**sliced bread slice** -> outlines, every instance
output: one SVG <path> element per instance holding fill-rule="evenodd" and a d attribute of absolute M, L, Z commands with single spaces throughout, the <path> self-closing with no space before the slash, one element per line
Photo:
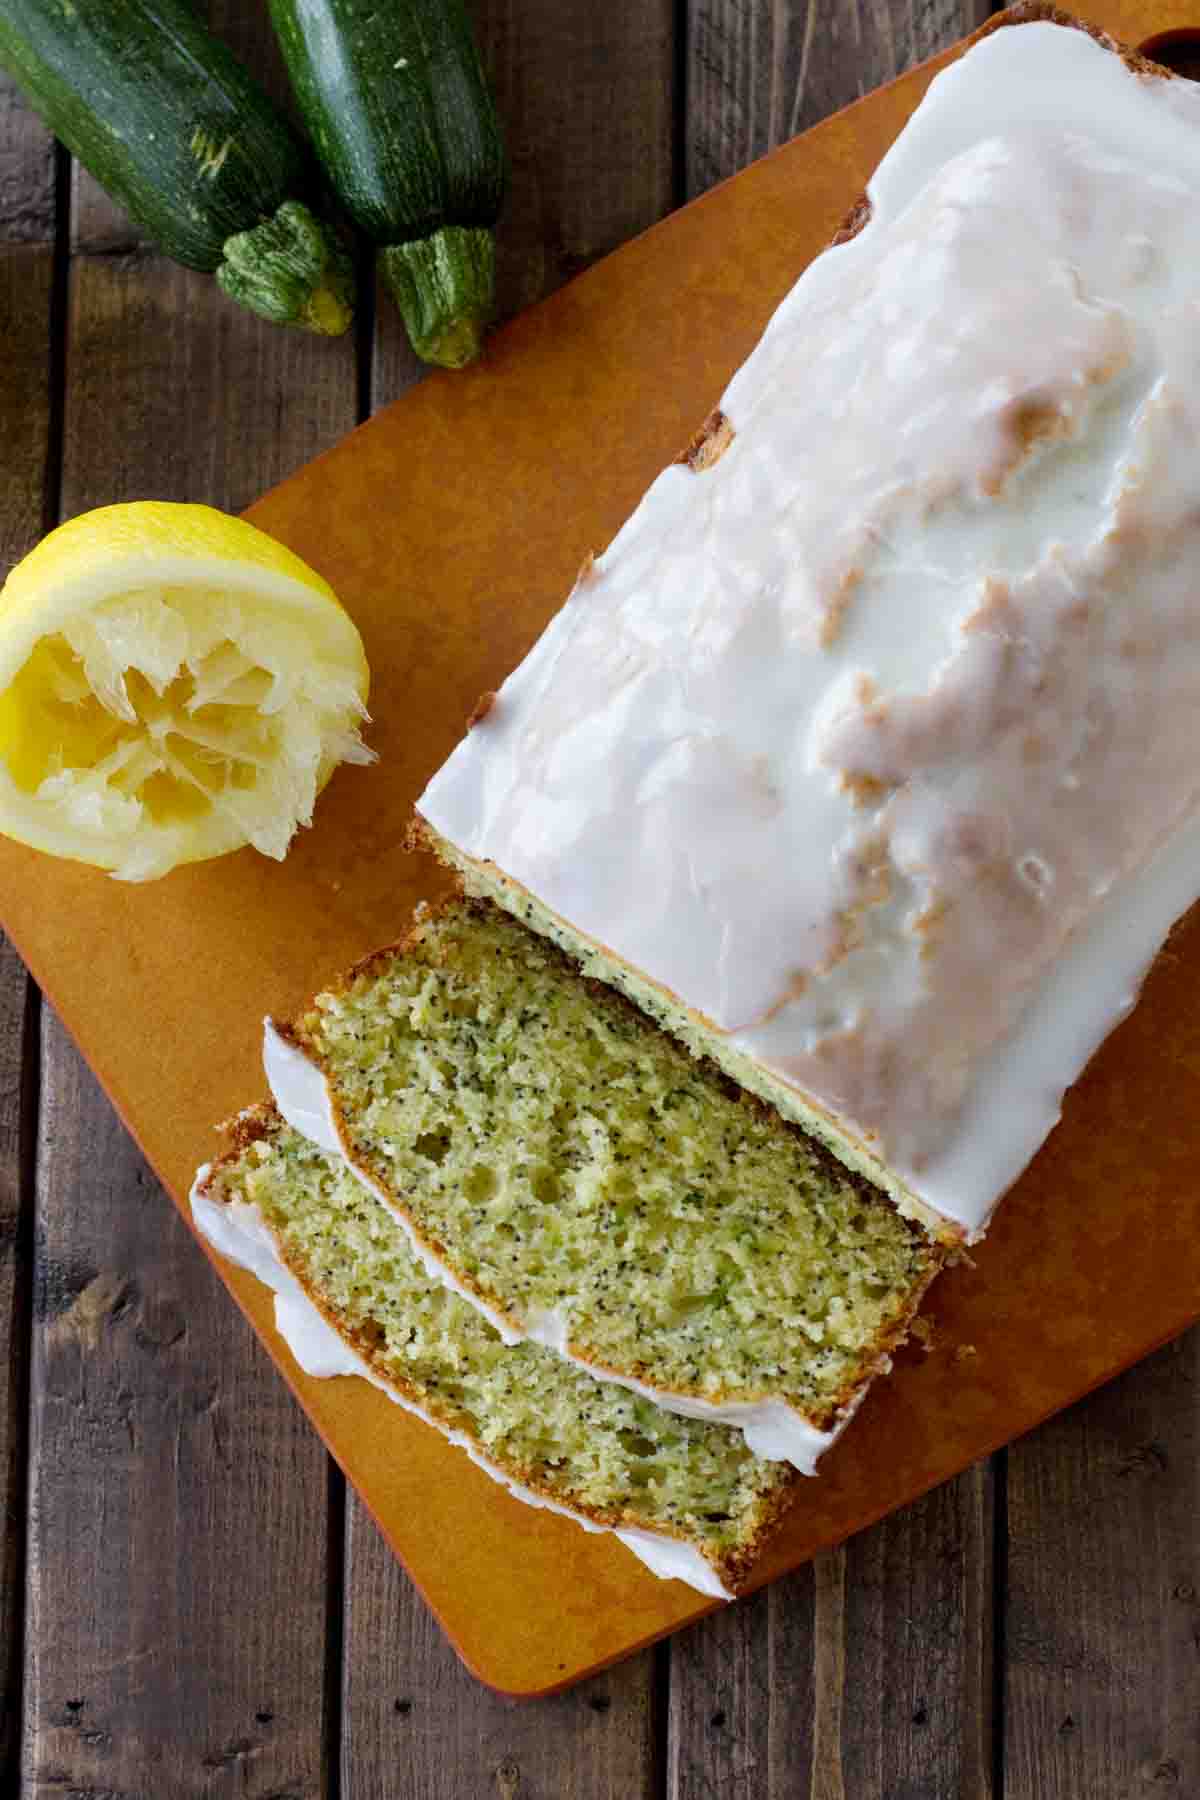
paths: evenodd
<path fill-rule="evenodd" d="M 586 981 L 562 953 L 489 903 L 458 901 L 420 921 L 403 946 L 372 956 L 288 1026 L 268 1026 L 266 1066 L 280 1112 L 327 1150 L 342 1152 L 409 1234 L 427 1267 L 475 1304 L 510 1342 L 531 1339 L 675 1412 L 739 1425 L 756 1454 L 787 1459 L 809 1473 L 902 1337 L 946 1253 L 867 1182 L 685 1050 L 604 985 Z"/>
<path fill-rule="evenodd" d="M 737 1432 L 719 1425 L 673 1417 L 617 1386 L 598 1384 L 536 1343 L 509 1349 L 476 1310 L 427 1275 L 395 1223 L 341 1160 L 323 1153 L 263 1106 L 234 1121 L 230 1151 L 198 1175 L 191 1201 L 197 1227 L 222 1255 L 248 1268 L 276 1291 L 276 1323 L 303 1369 L 318 1375 L 359 1374 L 448 1436 L 490 1475 L 528 1503 L 562 1512 L 590 1530 L 611 1530 L 655 1573 L 727 1599 L 745 1585 L 764 1540 L 784 1510 L 798 1479 L 787 1466 L 754 1458 Z"/>

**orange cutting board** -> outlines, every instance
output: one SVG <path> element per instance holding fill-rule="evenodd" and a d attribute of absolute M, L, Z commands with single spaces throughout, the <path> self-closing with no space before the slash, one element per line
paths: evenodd
<path fill-rule="evenodd" d="M 799 271 L 824 245 L 927 86 L 932 64 L 855 105 L 672 217 L 495 335 L 482 367 L 433 377 L 257 504 L 250 515 L 327 575 L 360 625 L 372 667 L 377 767 L 340 771 L 284 865 L 245 853 L 133 888 L 0 840 L 0 917 L 160 1176 L 182 1206 L 196 1165 L 215 1152 L 214 1123 L 262 1093 L 259 1022 L 268 1009 L 285 1015 L 334 972 L 403 931 L 416 901 L 443 885 L 436 869 L 401 848 L 412 801 L 458 739 L 475 700 L 513 668 L 567 592 L 586 553 L 603 548 L 654 476 L 706 415 Z M 1138 1359 L 1200 1315 L 1200 908 L 1160 958 L 1138 1011 L 1111 1038 L 1068 1099 L 1064 1121 L 1006 1203 L 984 1247 L 935 1290 L 933 1348 L 905 1355 L 800 1498 L 759 1574 L 764 1582 L 906 1502 Z M 270 1299 L 251 1277 L 222 1266 L 222 1275 L 471 1669 L 516 1696 L 547 1693 L 702 1614 L 711 1604 L 681 1585 L 658 1582 L 615 1542 L 518 1504 L 444 1441 L 360 1381 L 303 1378 L 273 1332 Z M 1101 0 L 1094 18 L 1131 44 L 1190 22 L 1183 5 Z"/>

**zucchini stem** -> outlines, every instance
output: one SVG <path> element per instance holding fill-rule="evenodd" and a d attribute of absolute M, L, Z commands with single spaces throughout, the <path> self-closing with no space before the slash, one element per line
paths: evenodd
<path fill-rule="evenodd" d="M 225 240 L 224 259 L 215 274 L 220 287 L 232 298 L 272 322 L 297 326 L 325 336 L 343 335 L 352 321 L 355 290 L 353 266 L 334 231 L 324 225 L 300 202 L 288 200 L 279 207 L 274 216 Z"/>
<path fill-rule="evenodd" d="M 484 330 L 493 315 L 495 299 L 495 239 L 490 228 L 444 225 L 426 238 L 383 248 L 378 255 L 383 278 L 402 315 L 414 350 L 425 361 L 451 369 L 462 367 L 479 356 Z"/>

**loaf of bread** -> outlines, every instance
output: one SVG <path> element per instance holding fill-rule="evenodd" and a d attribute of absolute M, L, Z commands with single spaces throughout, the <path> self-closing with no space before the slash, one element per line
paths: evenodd
<path fill-rule="evenodd" d="M 1200 893 L 1200 770 L 1192 730 L 1200 705 L 1200 313 L 1194 198 L 1200 173 L 1200 93 L 1044 8 L 1031 8 L 944 70 L 877 172 L 846 234 L 799 279 L 687 456 L 663 474 L 418 801 L 426 838 L 472 890 L 508 908 L 887 1191 L 942 1238 L 974 1238 L 1056 1120 L 1064 1090 L 1129 1006 L 1169 927 Z"/>

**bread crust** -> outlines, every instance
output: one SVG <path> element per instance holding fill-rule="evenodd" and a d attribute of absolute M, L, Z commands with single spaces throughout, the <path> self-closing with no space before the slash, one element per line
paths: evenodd
<path fill-rule="evenodd" d="M 780 1463 L 777 1486 L 752 1510 L 748 1534 L 723 1554 L 715 1554 L 697 1538 L 645 1517 L 631 1508 L 599 1508 L 573 1496 L 569 1501 L 547 1481 L 537 1466 L 508 1458 L 501 1464 L 466 1426 L 462 1415 L 437 1406 L 428 1395 L 405 1382 L 381 1356 L 379 1340 L 351 1324 L 312 1284 L 306 1273 L 272 1230 L 276 1252 L 321 1317 L 368 1366 L 384 1386 L 401 1396 L 426 1423 L 444 1432 L 455 1431 L 470 1436 L 489 1465 L 538 1496 L 570 1509 L 580 1518 L 610 1529 L 633 1528 L 692 1546 L 710 1564 L 733 1594 L 742 1592 L 757 1561 L 804 1476 Z M 271 1140 L 287 1127 L 272 1103 L 261 1103 L 244 1110 L 222 1126 L 228 1145 L 199 1183 L 198 1192 L 215 1204 L 230 1203 L 220 1189 L 221 1182 L 252 1144 Z"/>
<path fill-rule="evenodd" d="M 1000 30 L 1029 23 L 1047 23 L 1082 31 L 1105 49 L 1117 55 L 1130 71 L 1140 76 L 1158 79 L 1176 79 L 1174 72 L 1146 57 L 1092 23 L 1063 10 L 1046 0 L 1018 0 L 1018 4 L 992 16 L 959 44 L 958 49 L 961 54 Z M 854 239 L 870 220 L 872 210 L 869 197 L 864 191 L 856 200 L 830 242 L 830 248 Z"/>
<path fill-rule="evenodd" d="M 660 1394 L 716 1405 L 784 1398 L 816 1430 L 828 1433 L 876 1376 L 887 1371 L 895 1351 L 906 1341 L 928 1288 L 942 1269 L 957 1260 L 957 1248 L 930 1238 L 918 1222 L 900 1214 L 889 1196 L 856 1171 L 850 1170 L 823 1145 L 765 1101 L 743 1089 L 708 1058 L 689 1058 L 698 1077 L 727 1099 L 737 1102 L 776 1133 L 800 1141 L 826 1179 L 850 1186 L 865 1205 L 889 1207 L 927 1256 L 923 1278 L 914 1282 L 899 1313 L 863 1350 L 842 1384 L 822 1411 L 805 1410 L 795 1397 L 766 1392 L 756 1395 L 695 1387 L 662 1388 L 646 1363 L 618 1368 L 583 1340 L 571 1339 L 570 1356 L 599 1378 L 640 1382 Z M 401 941 L 368 954 L 321 991 L 336 998 L 349 994 L 358 983 L 371 983 L 396 959 L 412 953 L 430 924 L 457 914 L 471 920 L 501 919 L 507 929 L 529 938 L 566 975 L 583 984 L 593 1005 L 649 1034 L 662 1030 L 623 994 L 598 979 L 584 975 L 567 953 L 488 900 L 453 892 L 425 908 Z M 350 1124 L 332 1092 L 329 1104 L 347 1162 L 387 1195 L 418 1245 L 452 1273 L 455 1282 L 472 1295 L 487 1314 L 501 1319 L 516 1334 L 523 1335 L 524 1323 L 459 1265 L 451 1249 L 424 1228 L 390 1183 L 390 1171 L 380 1159 L 352 1146 Z M 317 1007 L 317 996 L 291 1022 L 271 1022 L 279 1036 L 326 1074 L 326 1062 L 303 1022 Z"/>
<path fill-rule="evenodd" d="M 733 440 L 735 433 L 732 423 L 720 408 L 712 411 L 675 461 L 697 473 L 703 472 L 715 465 Z"/>
<path fill-rule="evenodd" d="M 696 1063 L 712 1069 L 723 1081 L 730 1082 L 746 1100 L 765 1107 L 770 1116 L 800 1133 L 808 1144 L 832 1157 L 837 1168 L 864 1181 L 870 1193 L 895 1206 L 895 1202 L 884 1184 L 888 1173 L 867 1139 L 853 1140 L 855 1149 L 879 1171 L 877 1179 L 862 1173 L 827 1150 L 815 1130 L 787 1119 L 773 1103 L 751 1093 L 717 1067 L 713 1059 L 690 1052 Z M 911 1209 L 902 1215 L 916 1221 L 928 1239 L 940 1246 L 950 1260 L 962 1251 L 966 1237 L 965 1228 L 957 1222 L 934 1213 L 915 1196 L 904 1190 Z M 436 857 L 455 883 L 454 893 L 464 892 L 461 874 L 440 852 L 438 835 L 420 814 L 415 811 L 404 834 L 403 847 L 410 852 L 427 852 Z M 465 858 L 477 871 L 489 870 L 499 883 L 520 902 L 532 900 L 532 892 L 487 859 Z M 829 1111 L 810 1096 L 804 1096 L 807 1107 L 824 1120 L 829 1130 L 850 1142 L 849 1135 Z M 615 986 L 599 982 L 601 991 L 615 993 L 644 1021 L 650 1017 Z M 711 1021 L 671 995 L 683 1011 L 708 1030 L 717 1031 Z M 633 967 L 606 945 L 598 943 L 594 947 L 627 970 Z M 541 942 L 551 944 L 580 975 L 579 965 L 550 938 L 536 934 Z M 656 1028 L 671 1033 L 651 1019 Z M 522 922 L 517 913 L 510 911 L 510 915 Z"/>

